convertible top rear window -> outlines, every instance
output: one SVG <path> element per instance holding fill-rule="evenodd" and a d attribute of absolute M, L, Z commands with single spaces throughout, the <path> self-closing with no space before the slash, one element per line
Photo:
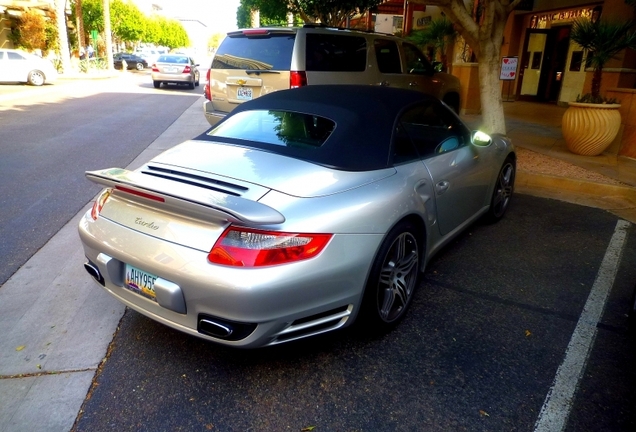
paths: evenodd
<path fill-rule="evenodd" d="M 296 112 L 277 110 L 252 110 L 240 112 L 230 117 L 208 133 L 209 136 L 235 139 L 269 144 L 280 146 L 312 150 L 321 147 L 331 134 L 335 127 L 335 122 L 324 117 Z"/>

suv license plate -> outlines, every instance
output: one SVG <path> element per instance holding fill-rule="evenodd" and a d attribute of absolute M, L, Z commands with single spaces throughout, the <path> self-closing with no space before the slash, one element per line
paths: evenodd
<path fill-rule="evenodd" d="M 239 87 L 237 90 L 237 99 L 242 100 L 250 100 L 253 98 L 252 93 L 252 88 L 250 87 Z"/>
<path fill-rule="evenodd" d="M 126 263 L 125 268 L 125 276 L 124 287 L 142 296 L 156 301 L 156 295 L 154 289 L 154 282 L 158 277 L 150 273 L 141 270 Z"/>

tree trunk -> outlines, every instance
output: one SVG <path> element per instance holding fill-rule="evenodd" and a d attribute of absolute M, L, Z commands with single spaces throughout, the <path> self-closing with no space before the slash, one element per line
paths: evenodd
<path fill-rule="evenodd" d="M 600 96 L 600 88 L 602 76 L 602 67 L 601 67 L 594 69 L 592 81 L 591 86 L 591 93 L 594 98 L 599 98 Z"/>
<path fill-rule="evenodd" d="M 70 51 L 68 41 L 68 37 L 66 21 L 66 0 L 56 0 L 55 2 L 56 20 L 58 35 L 59 54 L 62 65 L 62 69 L 64 73 L 69 73 L 72 69 L 70 57 Z"/>
<path fill-rule="evenodd" d="M 112 42 L 111 22 L 110 17 L 110 4 L 109 0 L 103 0 L 104 27 L 104 33 L 106 54 L 106 58 L 107 66 L 109 70 L 114 70 Z"/>
<path fill-rule="evenodd" d="M 85 35 L 83 19 L 82 4 L 82 0 L 75 0 L 75 6 L 76 22 L 78 41 L 78 47 L 86 47 L 85 40 Z"/>
<path fill-rule="evenodd" d="M 488 58 L 491 56 L 485 56 L 479 61 L 478 65 L 480 88 L 480 94 L 482 114 L 482 121 L 481 128 L 484 132 L 506 134 L 506 129 L 500 85 L 499 76 L 499 57 Z"/>

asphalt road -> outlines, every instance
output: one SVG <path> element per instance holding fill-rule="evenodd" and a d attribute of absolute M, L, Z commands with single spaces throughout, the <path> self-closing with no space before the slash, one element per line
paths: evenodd
<path fill-rule="evenodd" d="M 434 258 L 424 275 L 407 318 L 391 334 L 371 335 L 358 328 L 304 341 L 252 351 L 230 349 L 181 334 L 129 310 L 122 319 L 108 358 L 98 373 L 74 429 L 78 431 L 132 430 L 141 431 L 303 431 L 315 426 L 315 431 L 532 431 L 565 354 L 618 223 L 616 217 L 605 211 L 517 194 L 506 218 L 494 225 L 476 224 Z M 626 312 L 636 277 L 636 239 L 631 228 L 598 332 L 569 416 L 563 419 L 567 431 L 636 431 L 636 396 L 635 339 L 628 327 Z"/>
<path fill-rule="evenodd" d="M 61 82 L 39 88 L 22 85 L 0 85 L 0 172 L 5 180 L 0 183 L 0 237 L 2 244 L 0 251 L 0 286 L 4 283 L 27 259 L 41 247 L 101 189 L 84 178 L 84 171 L 119 166 L 126 166 L 176 120 L 202 93 L 202 85 L 194 90 L 172 87 L 155 90 L 146 71 L 141 74 L 129 74 L 128 79 Z"/>

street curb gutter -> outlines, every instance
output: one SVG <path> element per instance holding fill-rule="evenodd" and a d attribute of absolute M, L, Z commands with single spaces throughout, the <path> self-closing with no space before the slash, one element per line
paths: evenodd
<path fill-rule="evenodd" d="M 569 178 L 539 174 L 518 170 L 515 182 L 515 188 L 516 192 L 542 197 L 557 199 L 573 203 L 607 210 L 631 222 L 636 224 L 636 188 L 629 186 L 614 185 Z"/>

